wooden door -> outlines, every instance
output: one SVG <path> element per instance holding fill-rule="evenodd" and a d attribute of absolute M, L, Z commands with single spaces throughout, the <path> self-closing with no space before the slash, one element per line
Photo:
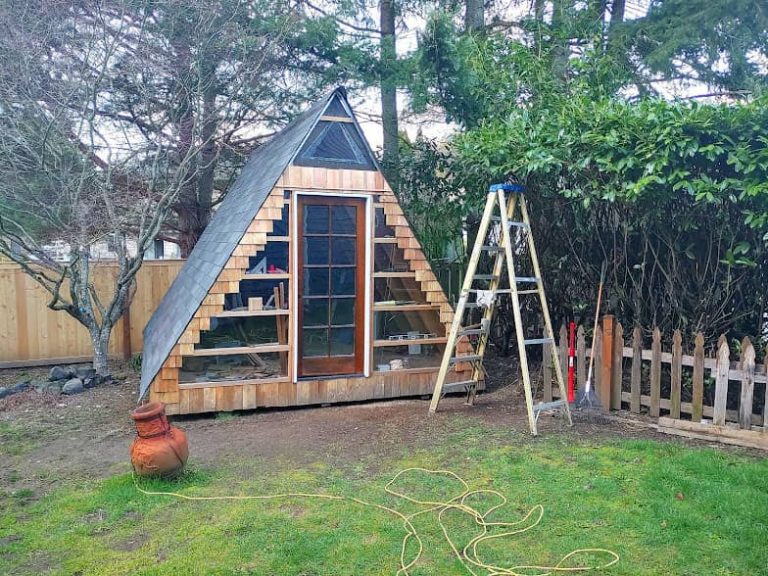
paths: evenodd
<path fill-rule="evenodd" d="M 364 367 L 365 341 L 364 323 L 365 301 L 365 249 L 366 235 L 364 199 L 339 196 L 307 196 L 298 195 L 298 253 L 297 257 L 298 271 L 298 377 L 362 374 Z"/>

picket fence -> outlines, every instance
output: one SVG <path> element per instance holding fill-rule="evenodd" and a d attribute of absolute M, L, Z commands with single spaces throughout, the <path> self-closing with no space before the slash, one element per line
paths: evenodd
<path fill-rule="evenodd" d="M 626 409 L 633 413 L 645 411 L 653 418 L 684 419 L 696 423 L 711 421 L 712 425 L 723 427 L 732 423 L 741 430 L 768 429 L 768 349 L 764 352 L 762 362 L 757 364 L 755 347 L 747 337 L 741 341 L 737 360 L 732 360 L 730 346 L 724 334 L 720 337 L 715 350 L 706 351 L 704 334 L 696 333 L 693 342 L 684 347 L 681 331 L 673 332 L 670 349 L 664 350 L 662 335 L 658 328 L 653 329 L 650 349 L 646 349 L 642 328 L 634 327 L 629 342 L 625 342 L 624 328 L 611 316 L 605 316 L 598 328 L 596 337 L 593 385 L 604 408 L 612 410 Z M 584 388 L 591 349 L 586 348 L 585 328 L 579 326 L 576 337 L 576 390 Z M 542 365 L 543 401 L 558 397 L 558 389 L 552 382 L 552 365 L 546 361 Z M 568 331 L 564 325 L 560 330 L 557 348 L 563 374 L 567 374 L 568 358 Z M 542 358 L 551 358 L 550 344 L 545 344 Z"/>

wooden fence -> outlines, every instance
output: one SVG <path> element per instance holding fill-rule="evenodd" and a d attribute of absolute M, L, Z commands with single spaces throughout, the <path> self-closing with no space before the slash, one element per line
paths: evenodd
<path fill-rule="evenodd" d="M 606 316 L 597 331 L 593 385 L 605 409 L 627 409 L 634 414 L 645 410 L 653 418 L 662 417 L 663 421 L 685 419 L 695 424 L 711 420 L 712 425 L 720 427 L 728 426 L 748 430 L 758 427 L 768 430 L 768 349 L 764 350 L 762 363 L 756 363 L 757 352 L 747 337 L 740 343 L 738 357 L 733 360 L 726 336 L 721 336 L 715 350 L 705 351 L 705 339 L 700 333 L 685 347 L 680 331 L 674 331 L 669 348 L 664 350 L 661 332 L 656 328 L 652 333 L 650 349 L 646 349 L 642 329 L 635 327 L 626 342 L 623 327 L 610 316 Z M 584 387 L 591 350 L 587 350 L 584 327 L 579 327 L 576 339 L 576 376 L 577 390 Z M 564 325 L 559 332 L 558 355 L 565 376 L 568 363 L 568 334 Z M 556 385 L 545 385 L 543 390 L 544 402 L 559 396 Z M 544 362 L 542 366 L 542 382 L 552 383 L 552 363 Z M 550 358 L 548 345 L 544 345 L 544 358 Z"/>
<path fill-rule="evenodd" d="M 39 365 L 90 360 L 93 354 L 89 336 L 86 329 L 64 312 L 54 311 L 48 308 L 49 295 L 15 264 L 1 263 L 0 268 L 0 367 Z M 146 261 L 138 273 L 136 291 L 129 311 L 113 330 L 110 346 L 110 355 L 125 357 L 142 350 L 143 343 L 142 332 L 149 319 L 183 264 L 180 260 Z M 104 263 L 94 267 L 94 283 L 98 291 L 106 291 L 116 272 L 115 264 Z"/>

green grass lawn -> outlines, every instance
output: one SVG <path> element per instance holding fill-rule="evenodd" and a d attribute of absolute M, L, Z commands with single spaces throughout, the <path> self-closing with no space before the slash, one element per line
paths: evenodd
<path fill-rule="evenodd" d="M 768 461 L 714 450 L 646 440 L 578 441 L 566 434 L 532 441 L 516 434 L 478 428 L 465 423 L 435 450 L 395 454 L 389 462 L 371 458 L 334 467 L 311 463 L 297 470 L 280 463 L 243 459 L 215 469 L 201 469 L 192 462 L 187 474 L 177 482 L 152 481 L 141 484 L 153 490 L 172 490 L 193 496 L 262 494 L 300 491 L 353 496 L 411 513 L 420 508 L 384 494 L 383 487 L 398 470 L 409 467 L 448 468 L 466 479 L 471 488 L 499 490 L 510 502 L 489 519 L 516 521 L 538 503 L 546 508 L 542 523 L 524 534 L 482 544 L 481 558 L 496 565 L 553 564 L 574 548 L 598 547 L 612 549 L 622 557 L 619 563 L 601 573 L 621 575 L 747 575 L 768 574 Z M 29 490 L 0 494 L 0 574 L 182 574 L 335 575 L 396 574 L 404 531 L 400 520 L 386 513 L 347 502 L 295 498 L 277 501 L 189 501 L 138 494 L 130 474 L 99 481 L 69 483 L 41 498 Z M 410 574 L 467 574 L 445 543 L 434 513 L 417 517 L 413 522 L 426 544 L 424 554 Z M 413 474 L 403 478 L 396 487 L 424 500 L 448 497 L 461 490 L 450 480 Z M 454 511 L 445 514 L 445 523 L 455 543 L 463 545 L 479 532 L 473 520 Z M 480 510 L 496 502 L 489 497 L 472 502 Z M 408 546 L 407 555 L 413 555 L 416 546 Z"/>

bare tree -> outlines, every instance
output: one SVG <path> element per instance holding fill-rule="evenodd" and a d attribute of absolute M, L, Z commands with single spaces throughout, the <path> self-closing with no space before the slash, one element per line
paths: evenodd
<path fill-rule="evenodd" d="M 197 73 L 210 64 L 191 52 L 183 74 L 177 74 L 175 82 L 160 89 L 150 76 L 157 68 L 156 53 L 152 50 L 146 13 L 135 9 L 137 2 L 111 2 L 106 10 L 101 2 L 44 2 L 0 7 L 0 253 L 18 264 L 50 294 L 49 307 L 69 314 L 89 330 L 94 352 L 94 368 L 100 376 L 108 373 L 108 348 L 112 329 L 131 302 L 136 277 L 146 252 L 186 188 L 208 168 L 213 131 L 206 117 L 224 118 L 232 103 L 223 97 L 205 102 L 210 114 L 184 116 L 185 106 L 209 93 L 216 76 Z M 145 129 L 137 122 L 130 108 L 114 107 L 120 82 L 131 77 L 136 106 L 156 105 L 164 110 L 178 110 L 184 121 L 178 123 L 176 115 L 148 114 L 154 125 Z M 98 292 L 93 283 L 94 245 L 107 239 L 116 256 L 116 274 L 108 292 Z M 43 247 L 52 240 L 61 240 L 72 249 L 67 262 L 55 261 Z M 291 23 L 290 14 L 262 47 L 262 61 L 266 61 Z M 213 20 L 197 32 L 214 37 L 226 23 Z M 255 74 L 258 66 L 252 65 L 249 73 Z M 143 74 L 147 82 L 135 82 Z"/>

